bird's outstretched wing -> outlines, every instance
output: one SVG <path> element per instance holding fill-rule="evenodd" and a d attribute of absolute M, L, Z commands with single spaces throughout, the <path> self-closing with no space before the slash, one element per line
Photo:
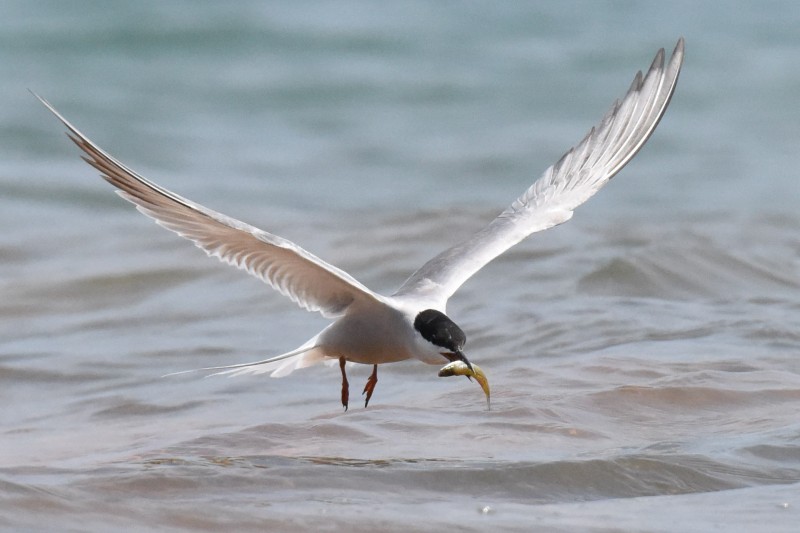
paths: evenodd
<path fill-rule="evenodd" d="M 616 102 L 598 125 L 591 129 L 581 142 L 570 150 L 555 164 L 546 170 L 539 179 L 492 222 L 467 240 L 444 251 L 429 261 L 413 274 L 396 292 L 393 296 L 419 299 L 443 309 L 448 298 L 469 278 L 493 259 L 532 233 L 544 230 L 567 221 L 572 217 L 573 210 L 591 197 L 630 161 L 651 135 L 666 109 L 676 86 L 684 55 L 684 39 L 680 38 L 668 63 L 664 62 L 664 49 L 659 50 L 647 74 L 637 73 L 624 99 Z"/>
<path fill-rule="evenodd" d="M 102 177 L 118 189 L 117 194 L 136 205 L 138 210 L 164 227 L 192 241 L 209 255 L 242 269 L 259 278 L 307 310 L 318 311 L 326 317 L 341 316 L 352 303 L 359 302 L 378 303 L 383 299 L 343 271 L 325 262 L 288 240 L 261 230 L 184 198 L 146 179 L 122 164 L 95 144 L 70 123 L 45 100 L 33 93 L 68 128 L 70 139 L 86 154 L 83 159 L 101 172 Z"/>

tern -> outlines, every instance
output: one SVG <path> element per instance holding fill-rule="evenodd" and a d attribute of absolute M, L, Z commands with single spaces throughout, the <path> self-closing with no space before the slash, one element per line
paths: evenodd
<path fill-rule="evenodd" d="M 578 144 L 569 150 L 504 211 L 474 235 L 435 256 L 410 276 L 391 296 L 385 296 L 374 292 L 345 272 L 288 240 L 212 210 L 172 192 L 134 172 L 85 136 L 42 97 L 35 95 L 67 128 L 67 135 L 84 153 L 81 158 L 99 171 L 104 179 L 117 188 L 117 193 L 158 224 L 191 241 L 209 255 L 237 267 L 258 278 L 308 311 L 316 311 L 334 321 L 295 350 L 257 362 L 197 369 L 231 375 L 270 373 L 275 378 L 321 362 L 338 363 L 342 374 L 341 401 L 346 411 L 349 400 L 349 386 L 345 369 L 348 362 L 374 366 L 363 392 L 366 408 L 376 387 L 378 365 L 412 359 L 435 365 L 445 364 L 439 376 L 463 375 L 479 382 L 490 406 L 490 391 L 486 374 L 463 354 L 467 336 L 446 313 L 446 303 L 459 287 L 485 265 L 529 235 L 569 221 L 574 209 L 589 199 L 633 158 L 652 134 L 668 106 L 676 86 L 684 55 L 684 41 L 681 37 L 667 63 L 663 49 L 659 50 L 645 76 L 638 72 L 624 97 L 616 101 L 606 115 Z"/>

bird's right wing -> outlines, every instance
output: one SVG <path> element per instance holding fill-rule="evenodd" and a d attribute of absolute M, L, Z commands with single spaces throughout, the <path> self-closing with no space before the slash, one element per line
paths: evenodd
<path fill-rule="evenodd" d="M 450 296 L 468 279 L 490 261 L 532 233 L 544 230 L 567 221 L 572 217 L 573 210 L 591 197 L 631 160 L 651 135 L 666 110 L 676 86 L 684 55 L 684 40 L 680 38 L 668 63 L 664 64 L 664 50 L 660 49 L 645 77 L 639 71 L 622 101 L 617 101 L 598 125 L 590 130 L 586 137 L 546 171 L 536 182 L 485 228 L 467 240 L 444 251 L 429 261 L 413 274 L 393 296 L 419 300 L 442 309 Z"/>
<path fill-rule="evenodd" d="M 290 241 L 214 211 L 180 196 L 144 178 L 118 161 L 95 144 L 70 123 L 44 99 L 34 94 L 69 129 L 69 138 L 87 155 L 82 158 L 101 172 L 102 177 L 118 189 L 118 194 L 135 205 L 138 210 L 164 227 L 193 242 L 209 255 L 242 269 L 265 282 L 308 311 L 318 311 L 326 317 L 341 316 L 351 304 L 358 301 L 370 303 L 382 302 L 381 298 L 345 272 L 327 263 Z"/>

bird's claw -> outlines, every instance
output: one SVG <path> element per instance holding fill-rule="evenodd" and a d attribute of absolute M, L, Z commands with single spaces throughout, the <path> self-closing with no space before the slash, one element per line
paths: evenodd
<path fill-rule="evenodd" d="M 377 365 L 374 365 L 373 371 L 365 385 L 362 395 L 366 394 L 365 404 L 365 408 L 367 407 L 372 395 L 376 385 L 378 381 L 377 374 Z"/>

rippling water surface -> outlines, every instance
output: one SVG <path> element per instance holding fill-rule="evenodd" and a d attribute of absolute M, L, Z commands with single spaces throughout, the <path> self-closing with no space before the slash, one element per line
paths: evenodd
<path fill-rule="evenodd" d="M 794 531 L 800 521 L 800 224 L 797 170 L 800 14 L 790 1 L 718 10 L 711 4 L 608 2 L 538 6 L 532 3 L 347 3 L 9 3 L 0 26 L 0 296 L 0 527 L 10 530 L 323 530 Z M 160 377 L 168 372 L 255 360 L 296 347 L 326 324 L 241 273 L 217 263 L 138 214 L 95 175 L 26 88 L 42 93 L 97 142 L 129 165 L 183 195 L 298 242 L 380 292 L 390 292 L 430 256 L 481 227 L 587 131 L 661 46 L 671 48 L 681 34 L 688 40 L 686 65 L 671 108 L 650 143 L 618 177 L 567 224 L 523 242 L 468 282 L 450 303 L 449 312 L 468 334 L 468 354 L 488 372 L 493 388 L 493 409 L 486 412 L 480 388 L 462 379 L 437 379 L 435 369 L 411 361 L 385 366 L 368 410 L 354 397 L 348 413 L 339 406 L 339 370 L 321 365 L 283 379 Z M 350 382 L 366 381 L 370 368 L 355 367 Z"/>

